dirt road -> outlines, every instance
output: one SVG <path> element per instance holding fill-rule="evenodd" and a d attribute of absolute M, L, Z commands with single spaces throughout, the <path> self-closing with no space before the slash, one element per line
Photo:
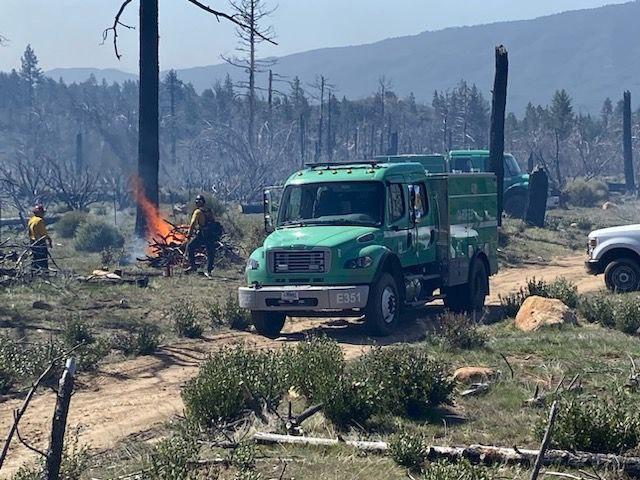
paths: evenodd
<path fill-rule="evenodd" d="M 290 323 L 281 339 L 273 341 L 249 333 L 233 332 L 211 336 L 201 341 L 184 341 L 164 347 L 157 356 L 143 357 L 103 367 L 97 375 L 80 378 L 79 387 L 72 400 L 69 421 L 70 428 L 78 428 L 81 442 L 98 449 L 108 449 L 130 435 L 144 431 L 182 412 L 180 386 L 196 373 L 198 366 L 210 351 L 232 342 L 244 342 L 256 348 L 276 347 L 303 339 L 306 334 L 318 329 L 339 341 L 348 357 L 356 356 L 376 343 L 365 336 L 363 327 L 356 322 L 341 320 L 303 320 Z M 496 303 L 499 295 L 516 290 L 530 277 L 547 280 L 562 276 L 576 282 L 581 293 L 602 288 L 602 279 L 588 276 L 584 273 L 583 255 L 561 259 L 542 266 L 535 265 L 503 270 L 492 280 L 490 303 Z M 21 423 L 20 433 L 38 447 L 45 448 L 55 396 L 46 391 L 35 398 Z M 15 440 L 2 472 L 3 478 L 13 473 L 23 462 L 34 459 L 34 455 Z M 382 344 L 417 341 L 423 336 L 424 329 L 407 327 L 392 337 L 383 339 Z M 8 430 L 14 409 L 21 403 L 18 399 L 0 404 L 0 435 Z"/>

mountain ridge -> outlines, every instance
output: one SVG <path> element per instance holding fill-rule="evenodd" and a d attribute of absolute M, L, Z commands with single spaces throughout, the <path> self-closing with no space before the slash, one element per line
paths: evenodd
<path fill-rule="evenodd" d="M 450 90 L 461 78 L 476 84 L 488 96 L 493 80 L 493 46 L 503 43 L 509 51 L 511 62 L 508 111 L 522 112 L 528 102 L 547 104 L 556 89 L 565 88 L 574 99 L 577 110 L 596 113 L 606 97 L 618 98 L 624 89 L 640 89 L 640 42 L 635 42 L 636 18 L 640 18 L 640 0 L 632 2 L 582 10 L 570 11 L 529 20 L 506 21 L 480 25 L 459 26 L 390 38 L 367 44 L 321 48 L 280 57 L 274 71 L 290 79 L 297 74 L 307 86 L 321 73 L 337 86 L 337 95 L 352 98 L 362 98 L 375 92 L 381 75 L 391 80 L 393 90 L 401 97 L 413 92 L 418 100 L 429 102 L 435 90 Z M 243 72 L 224 63 L 220 64 L 177 69 L 179 77 L 199 91 L 209 88 L 228 74 L 236 81 L 243 76 Z M 54 78 L 82 79 L 83 69 L 56 69 L 46 73 Z M 103 77 L 110 81 L 105 70 L 91 69 L 99 82 Z M 120 78 L 135 79 L 136 75 L 120 71 Z M 266 84 L 266 72 L 257 76 L 260 84 Z"/>

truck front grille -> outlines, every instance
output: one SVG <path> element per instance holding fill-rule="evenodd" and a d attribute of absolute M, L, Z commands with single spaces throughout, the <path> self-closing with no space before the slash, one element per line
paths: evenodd
<path fill-rule="evenodd" d="M 277 273 L 326 273 L 329 262 L 329 255 L 327 251 L 323 250 L 306 250 L 302 251 L 297 250 L 277 251 L 273 252 L 272 272 Z"/>

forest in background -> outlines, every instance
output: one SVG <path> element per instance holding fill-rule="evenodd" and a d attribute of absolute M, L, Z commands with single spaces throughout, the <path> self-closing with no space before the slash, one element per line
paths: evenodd
<path fill-rule="evenodd" d="M 282 78 L 274 73 L 267 89 L 257 89 L 252 116 L 246 85 L 218 80 L 200 94 L 171 71 L 160 80 L 160 185 L 166 199 L 168 193 L 212 192 L 223 201 L 250 202 L 260 198 L 262 187 L 279 182 L 307 162 L 365 159 L 390 152 L 393 136 L 398 133 L 398 153 L 429 153 L 488 147 L 489 103 L 477 87 L 462 80 L 447 91 L 434 91 L 431 104 L 419 104 L 413 95 L 401 99 L 393 91 L 393 78 L 380 78 L 378 89 L 364 99 L 352 100 L 340 95 L 340 86 L 320 75 L 314 84 L 304 84 L 297 78 Z M 23 210 L 35 201 L 60 202 L 72 209 L 83 209 L 97 200 L 112 199 L 122 208 L 130 203 L 128 179 L 137 164 L 138 84 L 133 81 L 109 84 L 91 78 L 85 82 L 69 84 L 46 77 L 39 66 L 36 53 L 28 46 L 17 69 L 0 74 L 0 194 L 17 210 Z M 575 112 L 570 93 L 560 89 L 546 105 L 529 104 L 523 117 L 509 114 L 506 120 L 506 150 L 513 153 L 524 168 L 539 164 L 546 167 L 554 184 L 561 188 L 569 178 L 619 177 L 622 173 L 622 102 L 605 98 L 599 116 Z M 640 112 L 633 112 L 634 144 L 637 148 Z M 277 73 L 277 65 L 268 65 Z"/>

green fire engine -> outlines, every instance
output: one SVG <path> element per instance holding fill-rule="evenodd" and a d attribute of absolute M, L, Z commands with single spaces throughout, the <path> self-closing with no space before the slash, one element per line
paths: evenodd
<path fill-rule="evenodd" d="M 397 326 L 403 309 L 420 307 L 441 298 L 448 309 L 455 311 L 481 311 L 489 291 L 489 276 L 497 273 L 497 200 L 495 175 L 487 173 L 428 173 L 421 163 L 371 163 L 317 164 L 291 175 L 282 190 L 270 189 L 265 191 L 265 226 L 270 233 L 263 245 L 251 254 L 246 267 L 246 286 L 239 288 L 239 305 L 251 311 L 254 325 L 259 333 L 271 337 L 279 335 L 287 317 L 363 317 L 371 334 L 378 336 L 389 335 Z"/>

